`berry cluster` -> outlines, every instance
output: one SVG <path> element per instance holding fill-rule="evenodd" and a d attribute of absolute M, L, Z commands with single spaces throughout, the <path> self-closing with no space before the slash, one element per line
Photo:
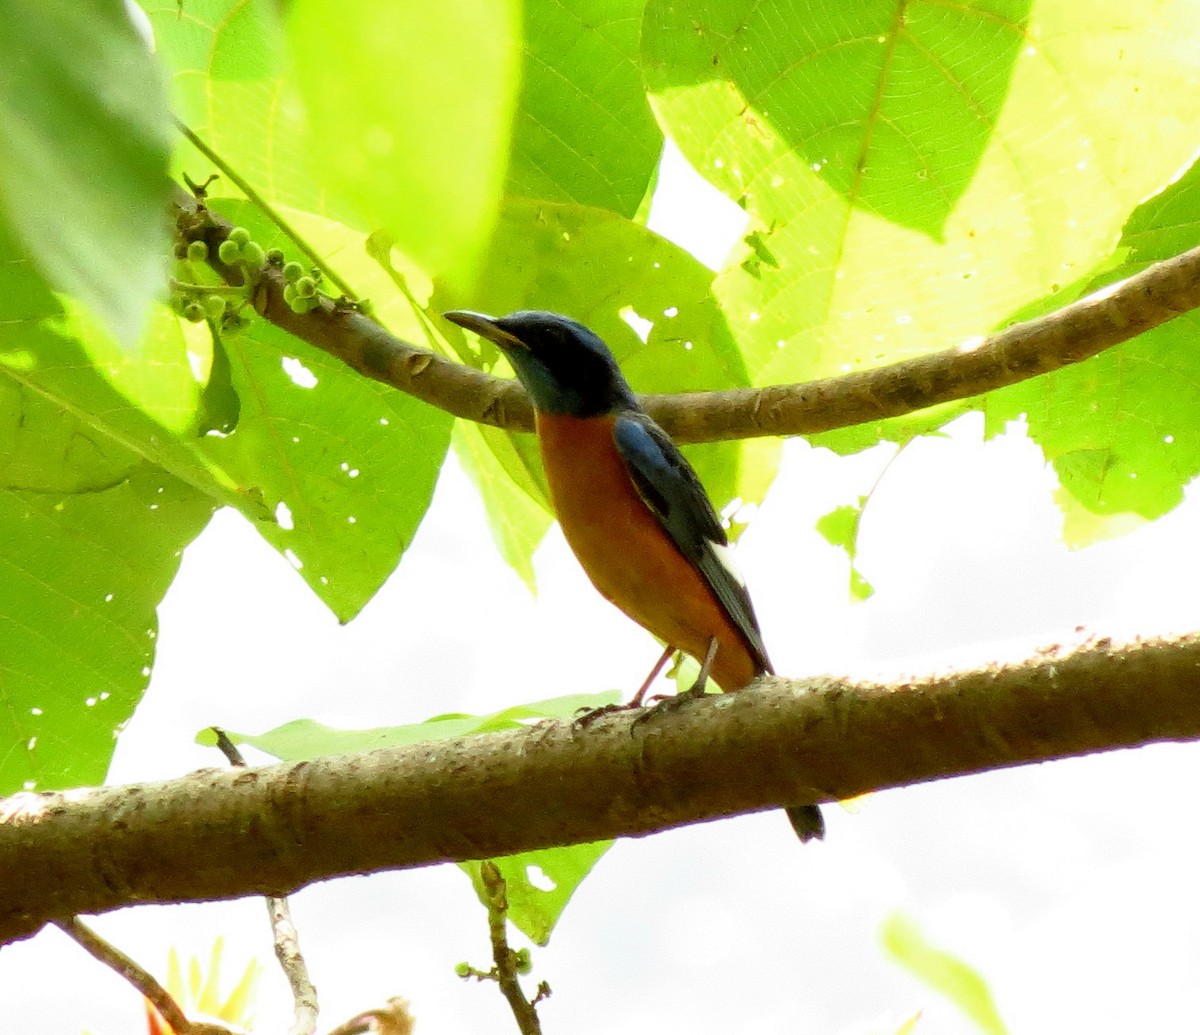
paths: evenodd
<path fill-rule="evenodd" d="M 264 269 L 270 267 L 281 270 L 285 283 L 283 296 L 286 303 L 297 315 L 306 313 L 320 305 L 320 270 L 314 269 L 308 274 L 299 262 L 285 260 L 283 251 L 277 248 L 265 249 L 253 239 L 249 230 L 241 226 L 233 228 L 217 248 L 216 259 L 226 267 L 241 268 L 243 284 L 235 287 L 224 283 L 203 283 L 201 267 L 211 261 L 210 247 L 204 240 L 191 240 L 177 249 L 177 257 L 187 263 L 188 281 L 172 280 L 171 302 L 175 311 L 191 322 L 215 322 L 226 332 L 237 330 L 247 322 L 245 311 L 254 297 Z"/>
<path fill-rule="evenodd" d="M 285 282 L 283 295 L 285 303 L 296 313 L 303 314 L 316 307 L 319 303 L 317 285 L 320 275 L 320 269 L 314 269 L 311 274 L 305 274 L 302 265 L 295 261 L 290 261 L 283 265 L 282 272 Z"/>

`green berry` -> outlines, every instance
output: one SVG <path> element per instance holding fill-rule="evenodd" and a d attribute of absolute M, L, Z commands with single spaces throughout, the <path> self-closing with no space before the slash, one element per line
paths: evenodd
<path fill-rule="evenodd" d="M 295 283 L 297 293 L 300 297 L 307 298 L 311 298 L 315 296 L 316 292 L 316 282 L 314 278 L 310 276 L 301 276 Z"/>
<path fill-rule="evenodd" d="M 206 242 L 202 240 L 193 240 L 187 244 L 186 256 L 189 261 L 200 263 L 207 261 L 209 253 L 208 246 Z"/>
<path fill-rule="evenodd" d="M 205 320 L 205 308 L 199 301 L 191 301 L 186 306 L 183 314 L 188 321 L 195 323 L 199 323 Z"/>
<path fill-rule="evenodd" d="M 250 241 L 242 244 L 242 254 L 245 262 L 250 270 L 256 271 L 262 268 L 266 260 L 266 255 L 262 247 L 256 242 Z"/>
<path fill-rule="evenodd" d="M 265 254 L 267 262 L 274 266 L 282 266 L 284 263 L 284 252 L 279 247 L 274 247 L 267 250 Z"/>
<path fill-rule="evenodd" d="M 289 261 L 283 267 L 283 278 L 289 283 L 295 283 L 304 275 L 303 266 L 298 261 Z"/>
<path fill-rule="evenodd" d="M 238 333 L 248 325 L 250 321 L 233 310 L 228 310 L 225 314 L 221 322 L 222 331 L 226 336 Z"/>
<path fill-rule="evenodd" d="M 283 298 L 285 302 L 290 307 L 299 298 L 295 285 L 291 283 L 287 283 L 284 287 L 283 292 Z"/>
<path fill-rule="evenodd" d="M 471 975 L 472 969 L 468 963 L 464 962 L 459 962 L 454 969 L 456 975 L 461 978 L 466 978 Z"/>
<path fill-rule="evenodd" d="M 226 299 L 220 295 L 210 295 L 206 297 L 204 304 L 205 314 L 209 320 L 219 320 L 225 312 L 227 304 Z"/>
<path fill-rule="evenodd" d="M 228 235 L 228 239 L 233 241 L 240 246 L 244 245 L 251 241 L 251 235 L 249 229 L 239 226 L 233 228 Z"/>
<path fill-rule="evenodd" d="M 234 265 L 242 260 L 242 246 L 231 237 L 221 243 L 218 249 L 218 257 L 223 264 L 227 265 Z"/>

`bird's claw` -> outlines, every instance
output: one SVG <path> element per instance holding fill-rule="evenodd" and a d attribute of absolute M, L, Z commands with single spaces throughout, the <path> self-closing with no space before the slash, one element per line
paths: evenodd
<path fill-rule="evenodd" d="M 572 721 L 572 727 L 578 729 L 585 729 L 600 718 L 607 715 L 638 707 L 636 703 L 611 704 L 595 707 L 583 707 L 577 710 Z"/>

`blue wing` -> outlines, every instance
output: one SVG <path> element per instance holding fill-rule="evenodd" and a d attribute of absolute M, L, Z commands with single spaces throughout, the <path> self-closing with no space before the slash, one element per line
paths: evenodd
<path fill-rule="evenodd" d="M 741 633 L 764 672 L 773 671 L 765 650 L 752 604 L 745 586 L 730 561 L 728 539 L 715 510 L 694 470 L 665 432 L 646 413 L 628 412 L 616 416 L 613 431 L 616 447 L 629 472 L 637 491 L 682 554 L 698 568 L 719 602 Z"/>

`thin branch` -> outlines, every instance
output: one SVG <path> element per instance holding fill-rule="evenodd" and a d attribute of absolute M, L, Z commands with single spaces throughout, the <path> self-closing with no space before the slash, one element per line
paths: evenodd
<path fill-rule="evenodd" d="M 246 768 L 246 762 L 239 749 L 223 729 L 215 726 L 210 728 L 216 739 L 216 746 L 223 754 L 232 767 Z"/>
<path fill-rule="evenodd" d="M 1042 317 L 1012 326 L 981 340 L 877 368 L 802 384 L 717 392 L 643 396 L 642 401 L 655 418 L 681 443 L 818 433 L 918 411 L 942 403 L 970 398 L 1087 359 L 1200 306 L 1200 247 L 1152 265 L 1127 280 Z M 291 334 L 336 357 L 364 375 L 390 385 L 459 417 L 520 432 L 532 430 L 532 411 L 522 386 L 462 365 L 394 337 L 368 317 L 324 301 L 317 310 L 298 316 L 282 301 L 283 281 L 279 270 L 266 269 L 256 307 L 261 315 Z M 176 219 L 185 238 L 207 240 L 213 257 L 230 224 L 199 205 L 181 190 L 176 199 Z"/>
<path fill-rule="evenodd" d="M 294 1018 L 288 1035 L 311 1035 L 315 1032 L 319 1013 L 317 991 L 311 980 L 305 959 L 300 949 L 298 932 L 293 922 L 287 897 L 267 895 L 265 899 L 272 930 L 275 955 L 287 979 L 293 996 Z M 233 767 L 243 768 L 247 765 L 239 749 L 222 728 L 213 726 L 212 731 L 216 737 L 216 745 Z"/>
<path fill-rule="evenodd" d="M 122 976 L 156 1009 L 177 1035 L 231 1035 L 230 1030 L 220 1025 L 202 1022 L 191 1022 L 170 993 L 146 970 L 86 925 L 76 917 L 55 921 L 55 925 L 98 960 Z"/>
<path fill-rule="evenodd" d="M 519 980 L 519 955 L 511 949 L 507 940 L 507 914 L 508 908 L 506 883 L 498 867 L 489 859 L 481 862 L 481 878 L 485 890 L 490 941 L 492 945 L 494 966 L 490 976 L 496 980 L 513 1014 L 522 1035 L 541 1035 L 541 1025 L 534 1003 L 526 999 Z M 538 998 L 544 998 L 539 989 Z"/>
<path fill-rule="evenodd" d="M 275 954 L 288 980 L 292 992 L 294 1005 L 294 1020 L 288 1035 L 312 1035 L 316 1028 L 319 1011 L 316 989 L 310 978 L 305 960 L 300 950 L 298 933 L 291 916 L 287 897 L 266 896 L 266 902 L 272 928 Z"/>
<path fill-rule="evenodd" d="M 1114 643 L 1108 638 L 1045 646 L 1019 658 L 915 676 L 766 678 L 738 693 L 709 697 L 638 723 L 638 710 L 604 717 L 583 730 L 568 722 L 547 722 L 519 730 L 265 767 L 204 770 L 166 782 L 15 795 L 0 804 L 0 943 L 32 934 L 50 920 L 138 903 L 200 901 L 289 891 L 329 877 L 501 856 L 545 847 L 640 835 L 724 816 L 855 796 L 868 791 L 1152 742 L 1200 739 L 1200 634 Z"/>

